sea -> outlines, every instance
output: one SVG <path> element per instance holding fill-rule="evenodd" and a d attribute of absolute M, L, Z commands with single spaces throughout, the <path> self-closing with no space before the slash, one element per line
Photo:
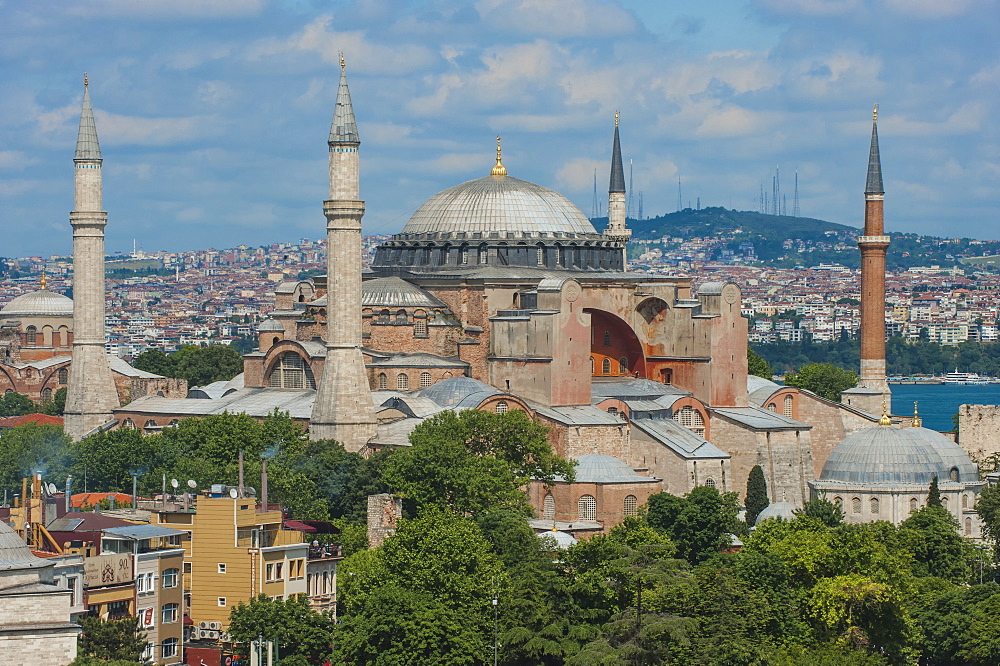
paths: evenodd
<path fill-rule="evenodd" d="M 890 386 L 892 394 L 892 410 L 895 415 L 908 415 L 913 413 L 913 401 L 918 401 L 918 411 L 925 428 L 941 431 L 949 431 L 953 429 L 952 418 L 962 404 L 1000 405 L 1000 384 L 970 385 L 943 384 L 937 385 L 900 385 L 894 384 Z"/>

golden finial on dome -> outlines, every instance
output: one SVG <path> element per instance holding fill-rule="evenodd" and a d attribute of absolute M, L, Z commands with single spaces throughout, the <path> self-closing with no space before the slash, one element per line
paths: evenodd
<path fill-rule="evenodd" d="M 41 291 L 42 290 L 46 290 L 47 288 L 47 283 L 46 276 L 44 268 L 41 273 L 40 284 Z"/>
<path fill-rule="evenodd" d="M 507 172 L 506 168 L 502 164 L 501 137 L 497 135 L 496 163 L 491 172 L 491 176 L 506 176 Z"/>
<path fill-rule="evenodd" d="M 616 110 L 615 115 L 615 127 L 618 127 L 619 125 L 619 112 L 620 111 Z"/>
<path fill-rule="evenodd" d="M 882 415 L 879 421 L 879 426 L 892 426 L 892 421 L 888 414 L 886 401 L 883 398 L 882 409 Z"/>
<path fill-rule="evenodd" d="M 873 107 L 873 123 L 878 121 L 877 120 L 878 110 L 878 106 L 876 103 Z"/>
<path fill-rule="evenodd" d="M 84 78 L 84 85 L 86 89 L 89 86 L 88 75 L 85 71 Z"/>
<path fill-rule="evenodd" d="M 919 416 L 918 411 L 918 401 L 914 401 L 914 412 L 912 422 L 912 427 L 922 427 L 922 420 Z"/>
<path fill-rule="evenodd" d="M 345 57 L 343 51 L 341 51 L 340 54 L 340 63 L 342 70 L 344 70 L 346 66 Z"/>

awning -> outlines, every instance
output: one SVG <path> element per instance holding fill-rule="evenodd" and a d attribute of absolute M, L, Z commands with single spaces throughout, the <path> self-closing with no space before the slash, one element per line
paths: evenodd
<path fill-rule="evenodd" d="M 316 528 L 299 521 L 293 520 L 285 520 L 282 526 L 286 529 L 312 533 L 318 531 Z"/>

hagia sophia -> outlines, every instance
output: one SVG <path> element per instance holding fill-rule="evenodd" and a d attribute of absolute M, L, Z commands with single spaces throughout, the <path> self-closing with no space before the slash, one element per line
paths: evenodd
<path fill-rule="evenodd" d="M 813 496 L 824 495 L 843 506 L 848 521 L 890 520 L 897 523 L 926 502 L 930 480 L 937 476 L 943 499 L 967 536 L 981 535 L 974 495 L 982 486 L 976 466 L 956 442 L 909 419 L 891 418 L 891 397 L 885 374 L 884 304 L 885 255 L 890 242 L 883 229 L 883 191 L 876 118 L 873 127 L 865 192 L 865 230 L 859 241 L 862 257 L 862 359 L 859 385 L 837 402 L 747 374 L 747 319 L 741 315 L 741 286 L 731 282 L 706 282 L 695 288 L 690 277 L 629 273 L 626 258 L 625 184 L 617 113 L 612 143 L 607 228 L 601 231 L 564 195 L 508 174 L 498 137 L 494 164 L 484 163 L 483 176 L 437 193 L 416 210 L 403 229 L 378 248 L 370 271 L 361 269 L 360 138 L 343 65 L 329 139 L 329 196 L 322 209 L 327 221 L 328 275 L 276 286 L 271 317 L 258 325 L 258 349 L 244 357 L 244 372 L 232 380 L 184 391 L 171 380 L 142 372 L 104 354 L 103 230 L 109 216 L 101 207 L 101 156 L 89 95 L 85 90 L 76 158 L 76 207 L 70 218 L 74 234 L 74 300 L 43 289 L 17 298 L 0 311 L 0 385 L 42 399 L 61 386 L 68 387 L 65 429 L 75 440 L 98 430 L 126 426 L 154 432 L 186 418 L 227 412 L 262 417 L 278 409 L 305 425 L 313 439 L 332 439 L 361 454 L 408 445 L 408 434 L 424 419 L 444 410 L 520 411 L 549 428 L 556 453 L 579 461 L 576 481 L 527 489 L 540 521 L 577 535 L 605 530 L 637 511 L 650 495 L 664 490 L 679 496 L 702 484 L 745 495 L 748 473 L 757 464 L 764 470 L 771 502 L 796 509 Z"/>

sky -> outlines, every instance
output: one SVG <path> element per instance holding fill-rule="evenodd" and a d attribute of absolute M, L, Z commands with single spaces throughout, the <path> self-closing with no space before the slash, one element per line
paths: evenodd
<path fill-rule="evenodd" d="M 756 210 L 762 185 L 769 194 L 776 168 L 791 214 L 797 170 L 801 214 L 860 227 L 873 105 L 878 102 L 887 230 L 1000 240 L 1000 63 L 999 0 L 31 0 L 0 0 L 0 256 L 68 254 L 72 246 L 68 215 L 73 206 L 73 158 L 86 71 L 103 154 L 107 251 L 169 251 L 289 242 L 325 235 L 322 201 L 327 195 L 327 141 L 343 52 L 361 139 L 361 197 L 366 200 L 365 234 L 397 233 L 418 205 L 442 189 L 489 174 L 499 134 L 509 174 L 562 192 L 590 216 L 596 170 L 601 205 L 606 203 L 615 110 L 620 110 L 623 157 L 632 164 L 634 213 L 641 191 L 645 217 L 676 211 L 680 178 L 683 204 Z"/>

